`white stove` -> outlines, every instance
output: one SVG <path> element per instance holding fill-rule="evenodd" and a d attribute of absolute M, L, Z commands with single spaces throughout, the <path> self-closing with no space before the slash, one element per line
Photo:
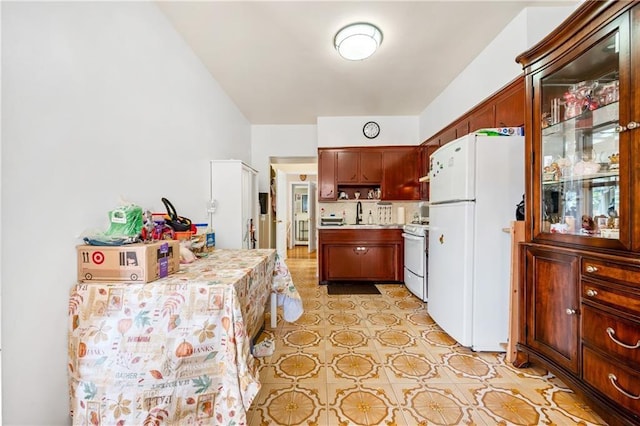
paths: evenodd
<path fill-rule="evenodd" d="M 404 249 L 404 280 L 408 290 L 421 300 L 426 302 L 428 293 L 427 291 L 428 275 L 427 264 L 428 266 L 428 257 L 429 225 L 426 223 L 412 223 L 404 225 L 403 229 Z"/>
<path fill-rule="evenodd" d="M 423 235 L 429 230 L 429 226 L 428 222 L 419 223 L 413 222 L 412 223 L 404 225 L 403 229 L 405 233 L 409 233 L 415 235 Z"/>

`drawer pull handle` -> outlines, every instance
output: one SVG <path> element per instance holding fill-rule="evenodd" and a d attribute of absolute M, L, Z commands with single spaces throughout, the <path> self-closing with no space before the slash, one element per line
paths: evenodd
<path fill-rule="evenodd" d="M 598 292 L 596 290 L 592 289 L 588 289 L 586 292 L 587 296 L 592 297 L 593 297 L 597 296 Z"/>
<path fill-rule="evenodd" d="M 606 331 L 611 340 L 618 345 L 628 349 L 636 349 L 640 348 L 640 340 L 634 345 L 628 345 L 618 340 L 614 337 L 615 335 L 615 330 L 610 327 L 609 326 L 606 330 Z"/>
<path fill-rule="evenodd" d="M 566 314 L 569 315 L 574 315 L 578 312 L 574 309 L 568 308 L 566 310 Z"/>
<path fill-rule="evenodd" d="M 627 392 L 623 389 L 617 384 L 617 378 L 614 374 L 610 373 L 609 372 L 608 377 L 611 383 L 617 391 L 621 393 L 625 396 L 632 399 L 636 400 L 640 400 L 640 395 L 635 396 Z"/>
<path fill-rule="evenodd" d="M 592 265 L 587 265 L 586 267 L 586 271 L 590 273 L 593 273 L 598 271 L 598 268 Z"/>

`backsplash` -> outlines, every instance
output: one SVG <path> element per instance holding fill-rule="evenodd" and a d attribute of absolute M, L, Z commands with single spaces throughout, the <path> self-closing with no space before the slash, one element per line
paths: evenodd
<path fill-rule="evenodd" d="M 418 214 L 418 208 L 419 202 L 390 202 L 375 200 L 364 199 L 360 200 L 362 205 L 362 223 L 368 223 L 369 212 L 371 211 L 374 224 L 389 223 L 393 224 L 404 223 L 409 223 L 413 220 L 414 214 Z M 344 212 L 347 224 L 354 224 L 356 220 L 356 212 L 357 200 L 350 200 L 348 201 L 341 201 L 326 203 L 318 203 L 318 225 L 320 222 L 320 217 L 334 215 L 337 217 L 342 217 Z M 391 206 L 391 217 L 379 217 L 378 212 L 378 204 L 384 205 L 387 204 Z M 404 208 L 404 218 L 398 218 L 398 211 Z"/>

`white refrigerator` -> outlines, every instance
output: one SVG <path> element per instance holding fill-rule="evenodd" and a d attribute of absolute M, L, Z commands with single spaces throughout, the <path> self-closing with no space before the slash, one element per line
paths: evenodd
<path fill-rule="evenodd" d="M 441 328 L 462 345 L 477 351 L 505 351 L 508 335 L 510 244 L 510 234 L 503 231 L 515 217 L 516 206 L 521 201 L 524 190 L 524 136 L 487 136 L 479 134 L 469 134 L 439 148 L 430 158 L 430 195 L 429 270 L 429 292 L 428 313 Z"/>

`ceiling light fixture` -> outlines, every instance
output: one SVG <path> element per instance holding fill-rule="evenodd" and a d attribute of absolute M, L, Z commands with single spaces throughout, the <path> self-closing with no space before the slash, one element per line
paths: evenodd
<path fill-rule="evenodd" d="M 355 23 L 346 26 L 337 32 L 334 39 L 335 48 L 342 57 L 348 60 L 363 60 L 373 55 L 382 42 L 383 36 L 381 31 L 375 26 L 369 23 Z"/>

